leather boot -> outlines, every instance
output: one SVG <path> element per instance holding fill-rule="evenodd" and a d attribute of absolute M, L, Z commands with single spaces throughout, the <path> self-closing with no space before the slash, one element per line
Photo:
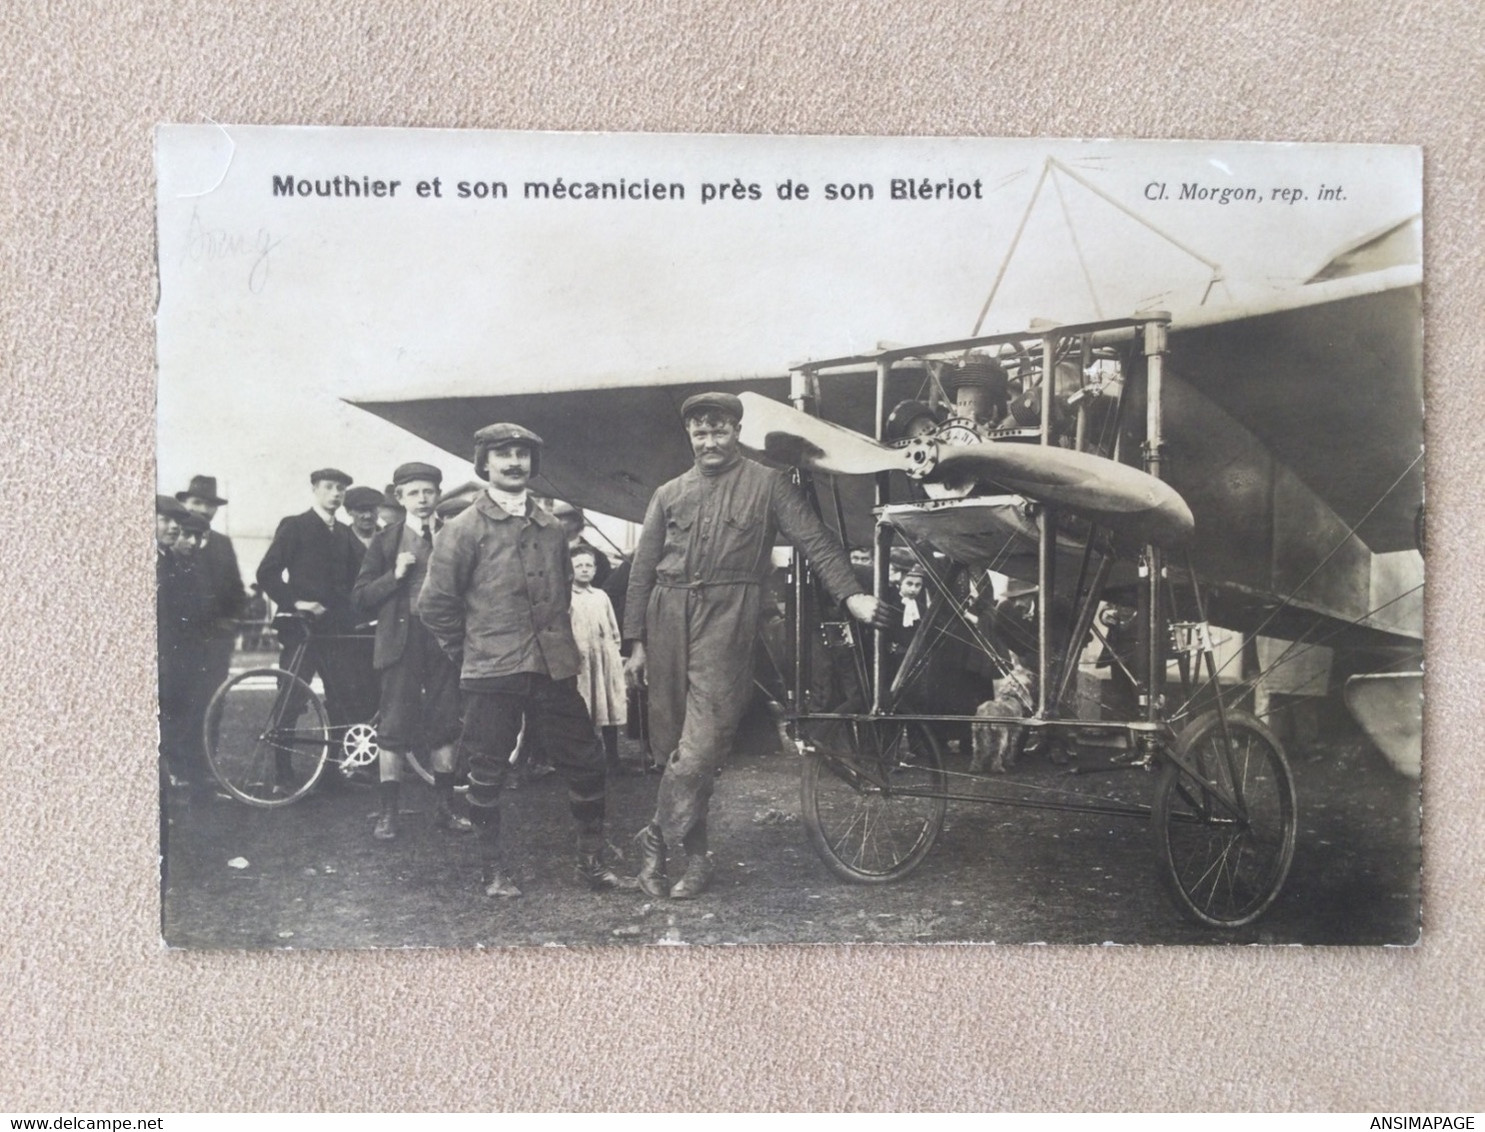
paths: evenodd
<path fill-rule="evenodd" d="M 380 793 L 381 809 L 372 836 L 378 840 L 392 840 L 396 838 L 399 800 L 399 783 L 395 781 L 388 781 L 380 783 Z"/>
<path fill-rule="evenodd" d="M 715 870 L 708 853 L 696 853 L 689 855 L 683 876 L 670 888 L 670 899 L 681 900 L 694 899 L 702 894 L 708 886 Z"/>
<path fill-rule="evenodd" d="M 436 803 L 433 815 L 433 828 L 453 832 L 471 832 L 475 829 L 472 820 L 455 812 L 453 806 L 455 791 L 453 774 L 438 772 L 435 776 Z"/>
<path fill-rule="evenodd" d="M 650 896 L 662 898 L 670 894 L 666 873 L 665 844 L 658 826 L 652 822 L 641 829 L 635 838 L 640 854 L 640 867 L 637 879 L 640 889 Z"/>
<path fill-rule="evenodd" d="M 585 853 L 579 852 L 576 867 L 579 878 L 590 888 L 596 891 L 625 891 L 634 890 L 639 887 L 639 881 L 635 878 L 620 875 L 604 861 L 600 853 Z"/>

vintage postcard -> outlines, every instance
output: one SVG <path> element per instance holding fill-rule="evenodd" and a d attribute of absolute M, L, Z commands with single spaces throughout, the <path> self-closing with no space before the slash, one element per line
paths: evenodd
<path fill-rule="evenodd" d="M 1421 153 L 1416 147 L 1182 142 L 572 134 L 193 125 L 160 127 L 156 139 L 159 276 L 157 549 L 163 938 L 185 948 L 948 942 L 1413 944 L 1419 936 L 1423 569 Z"/>

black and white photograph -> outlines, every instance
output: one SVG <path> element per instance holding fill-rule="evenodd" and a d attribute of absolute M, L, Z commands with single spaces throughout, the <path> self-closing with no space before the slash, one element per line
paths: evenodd
<path fill-rule="evenodd" d="M 1422 154 L 1415 146 L 1172 141 L 568 133 L 206 125 L 157 129 L 157 542 L 161 935 L 169 948 L 224 949 L 893 943 L 1413 945 L 1419 941 L 1424 596 Z"/>

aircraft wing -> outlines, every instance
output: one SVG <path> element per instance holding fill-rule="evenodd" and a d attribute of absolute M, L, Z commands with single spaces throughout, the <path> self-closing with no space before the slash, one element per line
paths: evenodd
<path fill-rule="evenodd" d="M 1260 304 L 1194 309 L 1176 317 L 1171 325 L 1169 371 L 1241 425 L 1377 553 L 1415 547 L 1415 519 L 1422 500 L 1423 466 L 1418 457 L 1423 445 L 1421 267 L 1413 264 L 1307 284 Z"/>
<path fill-rule="evenodd" d="M 1172 318 L 1167 378 L 1168 480 L 1194 516 L 1193 555 L 1198 571 L 1219 588 L 1231 628 L 1270 622 L 1277 601 L 1333 620 L 1416 640 L 1422 636 L 1421 560 L 1413 548 L 1422 491 L 1421 269 L 1414 263 L 1355 273 L 1321 272 L 1314 282 L 1276 294 L 1263 303 L 1189 309 Z M 539 489 L 589 509 L 638 521 L 655 489 L 691 463 L 678 408 L 690 394 L 719 387 L 785 402 L 789 386 L 783 369 L 777 374 L 728 379 L 639 374 L 625 380 L 541 374 L 538 382 L 495 373 L 485 387 L 443 395 L 358 402 L 359 406 L 465 459 L 475 430 L 496 420 L 517 420 L 546 438 Z M 820 415 L 858 433 L 873 433 L 874 373 L 867 365 L 854 371 L 820 374 Z M 870 476 L 838 474 L 849 542 L 869 539 Z M 923 366 L 904 361 L 891 373 L 886 404 L 926 396 Z"/>
<path fill-rule="evenodd" d="M 539 480 L 533 485 L 543 492 L 584 508 L 636 522 L 641 521 L 654 490 L 692 465 L 691 451 L 681 424 L 680 407 L 687 397 L 723 384 L 731 391 L 753 391 L 772 398 L 784 398 L 788 389 L 788 376 L 766 377 L 656 385 L 636 384 L 593 388 L 575 380 L 569 387 L 539 392 L 493 392 L 504 384 L 497 378 L 490 382 L 492 392 L 447 397 L 357 402 L 358 406 L 466 460 L 472 456 L 472 433 L 496 421 L 514 421 L 531 429 L 544 439 Z"/>

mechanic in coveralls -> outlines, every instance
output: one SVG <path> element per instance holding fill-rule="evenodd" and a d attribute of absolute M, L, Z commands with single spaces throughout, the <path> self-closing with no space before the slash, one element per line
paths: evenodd
<path fill-rule="evenodd" d="M 658 489 L 648 508 L 633 564 L 626 602 L 624 637 L 633 644 L 625 674 L 633 686 L 649 688 L 651 749 L 666 760 L 654 820 L 640 832 L 640 886 L 649 894 L 687 900 L 703 893 L 713 868 L 707 856 L 707 813 L 716 770 L 729 751 L 753 688 L 753 654 L 773 546 L 780 531 L 802 551 L 834 598 L 858 621 L 877 622 L 887 609 L 862 589 L 842 548 L 786 473 L 745 458 L 738 445 L 742 406 L 737 396 L 712 392 L 686 399 L 681 410 L 695 460 L 693 468 Z M 684 870 L 672 886 L 666 872 L 666 851 L 685 855 Z"/>

